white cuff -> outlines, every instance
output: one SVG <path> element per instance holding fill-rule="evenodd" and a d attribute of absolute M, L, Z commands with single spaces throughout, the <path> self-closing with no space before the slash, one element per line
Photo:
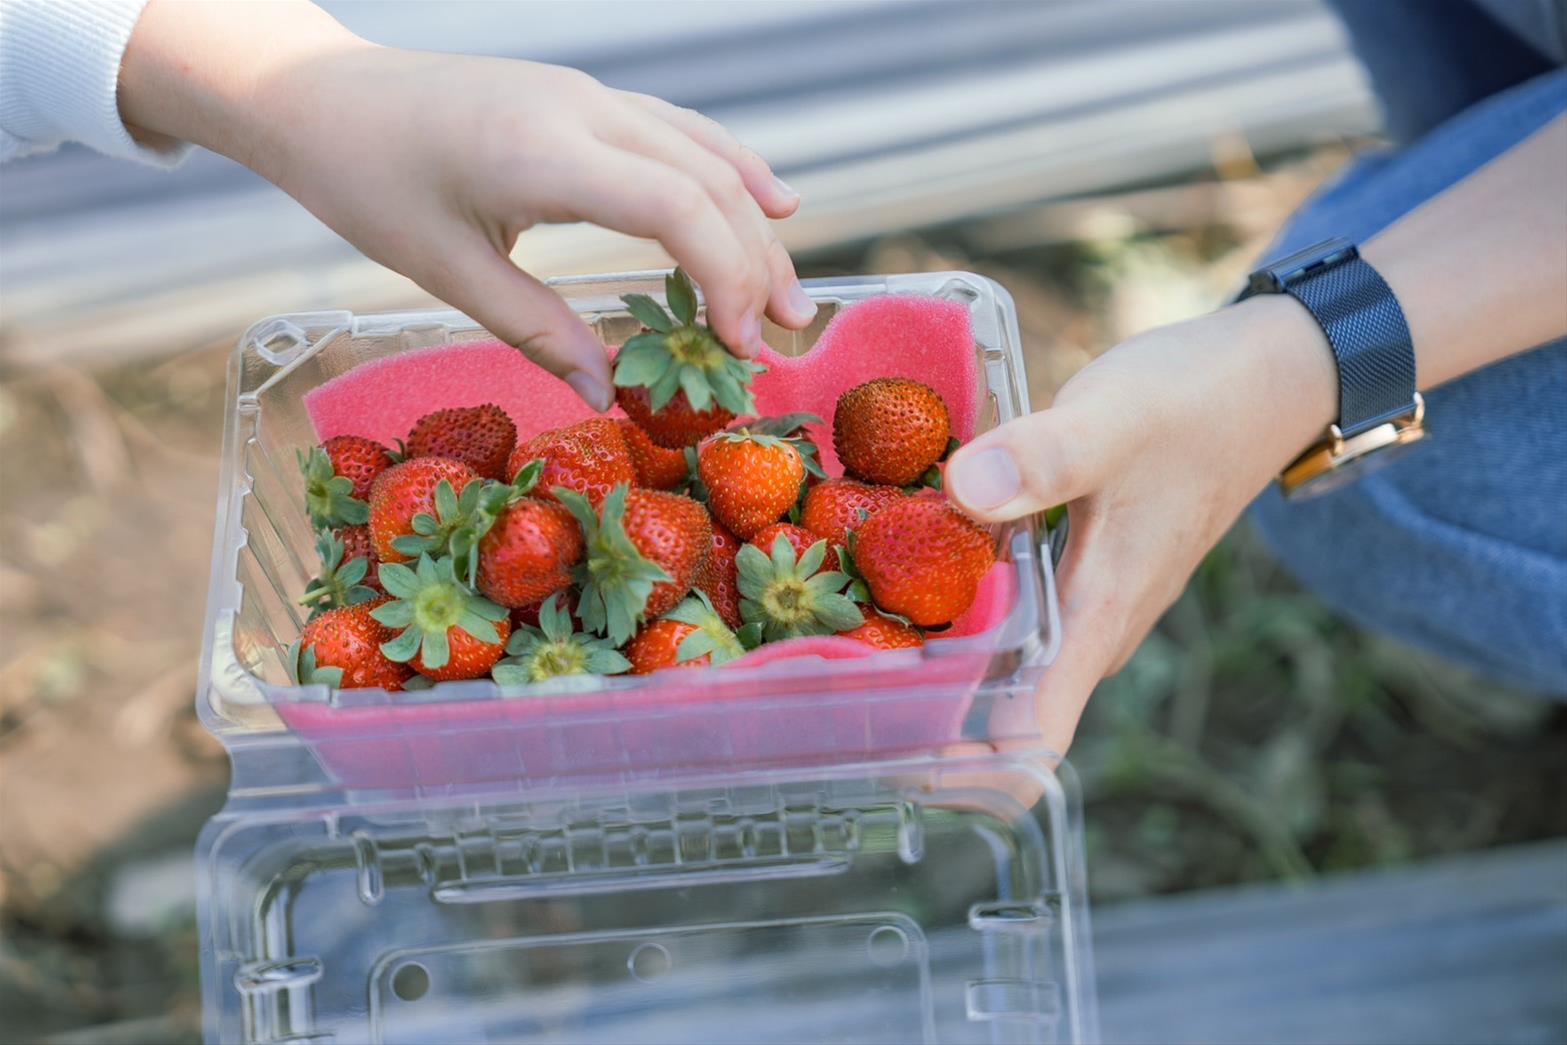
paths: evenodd
<path fill-rule="evenodd" d="M 108 155 L 164 167 L 177 166 L 191 147 L 183 142 L 163 149 L 136 143 L 122 122 L 117 101 L 117 85 L 121 59 L 134 27 L 148 0 L 0 0 L 0 161 L 54 148 L 65 141 L 77 141 Z"/>

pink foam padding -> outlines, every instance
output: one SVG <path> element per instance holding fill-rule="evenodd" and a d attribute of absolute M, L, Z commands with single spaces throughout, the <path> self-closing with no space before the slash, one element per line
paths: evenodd
<path fill-rule="evenodd" d="M 989 659 L 983 651 L 931 657 L 916 651 L 876 651 L 851 639 L 824 637 L 770 644 L 731 666 L 775 668 L 762 684 L 741 673 L 682 671 L 653 676 L 636 690 L 502 700 L 444 701 L 344 708 L 281 701 L 276 710 L 348 787 L 450 789 L 521 777 L 536 779 L 562 774 L 648 772 L 679 766 L 840 758 L 847 754 L 929 749 L 955 742 Z M 981 399 L 973 336 L 965 305 L 926 298 L 888 296 L 850 305 L 835 316 L 810 352 L 794 359 L 765 349 L 755 391 L 761 413 L 813 412 L 827 420 L 827 430 L 814 432 L 830 474 L 839 472 L 829 424 L 838 396 L 850 387 L 879 376 L 907 376 L 932 385 L 947 402 L 957 438 L 972 436 Z M 389 444 L 405 436 L 419 416 L 437 409 L 493 402 L 505 409 L 525 438 L 593 415 L 566 385 L 499 341 L 482 341 L 410 351 L 362 365 L 305 395 L 305 404 L 320 438 L 356 433 Z M 1003 620 L 1017 596 L 1011 564 L 1000 563 L 986 576 L 973 608 L 932 644 L 983 632 Z M 834 670 L 829 663 L 873 658 L 874 684 L 852 669 Z M 864 701 L 845 701 L 845 694 L 866 694 Z"/>

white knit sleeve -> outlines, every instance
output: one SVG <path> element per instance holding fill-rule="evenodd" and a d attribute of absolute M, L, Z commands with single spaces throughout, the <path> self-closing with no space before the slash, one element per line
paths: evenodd
<path fill-rule="evenodd" d="M 121 120 L 117 100 L 117 82 L 121 60 L 134 27 L 148 0 L 0 0 L 0 161 L 51 149 L 66 141 L 79 142 L 108 155 L 166 167 L 177 165 L 189 149 L 185 143 L 161 149 L 141 145 L 132 138 Z"/>

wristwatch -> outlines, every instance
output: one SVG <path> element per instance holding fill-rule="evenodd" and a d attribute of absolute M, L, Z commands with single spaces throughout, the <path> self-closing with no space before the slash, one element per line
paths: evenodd
<path fill-rule="evenodd" d="M 1313 245 L 1252 272 L 1248 285 L 1237 300 L 1268 293 L 1288 294 L 1302 304 L 1320 325 L 1332 349 L 1339 376 L 1339 417 L 1324 437 L 1289 465 L 1278 479 L 1284 495 L 1295 500 L 1330 491 L 1388 463 L 1424 437 L 1424 402 L 1417 390 L 1413 343 L 1404 315 L 1391 289 L 1348 239 L 1335 238 Z"/>

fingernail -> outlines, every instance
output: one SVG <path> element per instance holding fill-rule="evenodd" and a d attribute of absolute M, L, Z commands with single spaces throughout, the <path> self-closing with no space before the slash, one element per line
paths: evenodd
<path fill-rule="evenodd" d="M 950 493 L 959 501 L 974 508 L 987 509 L 1000 506 L 1015 497 L 1020 489 L 1020 475 L 1011 454 L 1004 448 L 997 447 L 983 450 L 959 462 L 947 477 Z"/>
<path fill-rule="evenodd" d="M 817 312 L 817 306 L 797 280 L 788 291 L 787 300 L 790 311 L 797 317 L 803 321 L 808 321 L 814 318 Z"/>
<path fill-rule="evenodd" d="M 773 177 L 773 183 L 776 191 L 783 195 L 794 198 L 798 198 L 799 194 L 786 182 L 775 174 Z"/>
<path fill-rule="evenodd" d="M 609 388 L 592 375 L 579 369 L 568 374 L 565 379 L 567 384 L 586 402 L 596 410 L 602 412 L 610 407 L 613 398 Z"/>
<path fill-rule="evenodd" d="M 741 323 L 740 332 L 743 350 L 748 356 L 754 355 L 762 346 L 761 327 L 760 320 L 755 314 L 746 314 Z"/>

